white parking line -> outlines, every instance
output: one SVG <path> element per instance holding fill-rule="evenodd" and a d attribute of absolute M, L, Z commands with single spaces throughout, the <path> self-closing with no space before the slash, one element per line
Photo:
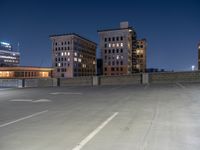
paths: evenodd
<path fill-rule="evenodd" d="M 14 121 L 13 121 L 0 125 L 0 129 L 2 127 L 8 126 L 8 125 L 22 121 L 26 119 L 28 119 L 42 114 L 48 112 L 48 110 L 46 110 L 44 111 L 35 113 L 31 115 L 18 119 Z"/>
<path fill-rule="evenodd" d="M 86 144 L 99 132 L 114 118 L 118 115 L 118 112 L 116 112 L 111 116 L 99 126 L 85 138 L 78 144 L 77 143 L 77 147 L 76 145 L 72 150 L 81 150 L 84 146 Z"/>
<path fill-rule="evenodd" d="M 187 88 L 186 87 L 182 85 L 182 84 L 177 82 L 176 85 L 180 86 L 178 87 L 185 89 L 183 88 Z"/>
<path fill-rule="evenodd" d="M 52 92 L 54 93 L 50 93 L 48 94 L 57 95 L 82 95 L 82 93 L 74 92 Z"/>

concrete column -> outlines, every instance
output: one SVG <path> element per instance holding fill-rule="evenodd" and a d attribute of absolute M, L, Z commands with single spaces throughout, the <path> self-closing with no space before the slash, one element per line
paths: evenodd
<path fill-rule="evenodd" d="M 92 81 L 92 85 L 94 86 L 98 86 L 99 84 L 99 77 L 97 76 L 93 76 Z"/>
<path fill-rule="evenodd" d="M 147 73 L 142 73 L 142 84 L 149 84 L 149 74 Z"/>

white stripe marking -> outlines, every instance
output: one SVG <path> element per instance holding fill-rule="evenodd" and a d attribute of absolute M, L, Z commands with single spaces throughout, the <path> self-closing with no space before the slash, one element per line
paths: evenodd
<path fill-rule="evenodd" d="M 53 92 L 55 93 L 51 93 L 49 94 L 56 95 L 62 95 L 60 94 L 65 95 L 82 95 L 82 93 L 78 93 L 68 92 Z"/>
<path fill-rule="evenodd" d="M 0 125 L 0 129 L 2 127 L 8 126 L 8 125 L 22 121 L 26 119 L 28 119 L 42 114 L 48 112 L 48 110 L 46 110 L 41 112 L 35 113 L 34 114 L 21 118 L 14 121 L 10 122 Z"/>
<path fill-rule="evenodd" d="M 182 85 L 182 84 L 177 82 L 176 84 L 180 87 L 184 89 L 185 87 L 186 89 L 186 87 Z"/>
<path fill-rule="evenodd" d="M 118 115 L 118 112 L 116 112 L 111 116 L 99 126 L 92 132 L 84 139 L 75 147 L 71 150 L 81 150 L 84 146 L 85 145 L 99 132 L 114 118 Z"/>

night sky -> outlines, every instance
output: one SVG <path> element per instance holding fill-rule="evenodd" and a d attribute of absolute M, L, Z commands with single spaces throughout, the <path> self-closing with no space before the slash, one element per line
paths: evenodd
<path fill-rule="evenodd" d="M 26 66 L 51 66 L 51 42 L 48 35 L 73 32 L 77 33 L 98 43 L 99 41 L 97 31 L 98 29 L 111 28 L 118 28 L 121 21 L 129 21 L 129 24 L 134 27 L 139 38 L 146 38 L 148 42 L 147 63 L 148 68 L 162 68 L 168 70 L 191 70 L 191 66 L 193 65 L 197 66 L 197 45 L 200 40 L 200 0 L 169 0 L 165 1 L 159 0 L 125 0 L 121 1 L 113 0 L 73 0 L 69 1 L 65 0 L 44 1 L 40 0 L 0 0 L 0 41 L 10 42 L 17 50 L 17 43 L 20 42 L 21 61 L 21 65 Z"/>

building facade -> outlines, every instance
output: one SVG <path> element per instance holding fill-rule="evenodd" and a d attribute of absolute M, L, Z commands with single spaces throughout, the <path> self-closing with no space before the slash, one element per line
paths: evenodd
<path fill-rule="evenodd" d="M 20 63 L 20 54 L 21 53 L 17 52 L 12 51 L 12 47 L 11 44 L 3 42 L 0 42 L 0 67 L 9 66 L 18 66 Z"/>
<path fill-rule="evenodd" d="M 74 33 L 69 33 L 71 34 L 51 35 L 50 38 L 52 42 L 52 59 L 54 71 L 53 76 L 57 78 L 70 78 L 78 76 L 92 76 L 96 74 L 96 50 L 97 44 L 93 42 Z"/>
<path fill-rule="evenodd" d="M 20 67 L 22 66 L 18 67 L 19 66 L 15 67 L 0 67 L 0 78 L 51 78 L 52 76 L 53 69 L 51 68 L 46 68 L 42 67 L 44 68 L 38 67 Z"/>
<path fill-rule="evenodd" d="M 200 70 L 200 42 L 198 45 L 198 70 Z"/>
<path fill-rule="evenodd" d="M 137 55 L 136 59 L 137 57 L 136 62 L 136 69 L 140 72 L 145 72 L 146 70 L 146 54 L 147 44 L 146 39 L 140 39 L 142 40 L 137 40 L 136 57 Z"/>
<path fill-rule="evenodd" d="M 128 22 L 121 22 L 120 24 L 120 28 L 112 29 L 98 30 L 98 32 L 100 40 L 100 45 L 99 43 L 102 58 L 103 62 L 103 75 L 126 75 L 131 74 L 135 71 L 136 67 L 136 33 L 133 28 L 128 25 Z"/>

